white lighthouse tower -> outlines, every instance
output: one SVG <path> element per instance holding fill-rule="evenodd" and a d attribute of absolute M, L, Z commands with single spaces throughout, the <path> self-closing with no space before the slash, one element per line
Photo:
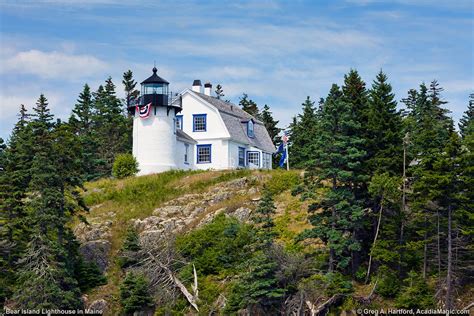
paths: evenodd
<path fill-rule="evenodd" d="M 176 114 L 181 111 L 181 98 L 178 96 L 173 97 L 172 93 L 169 93 L 168 88 L 169 82 L 158 76 L 156 67 L 154 67 L 152 75 L 141 83 L 141 93 L 135 105 L 129 107 L 129 111 L 133 114 L 133 155 L 137 159 L 139 166 L 139 175 L 161 172 L 177 168 L 176 155 L 176 148 L 177 144 L 176 133 Z"/>

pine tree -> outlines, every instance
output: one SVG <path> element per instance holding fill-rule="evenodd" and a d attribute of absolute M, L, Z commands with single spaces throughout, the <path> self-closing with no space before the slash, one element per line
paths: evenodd
<path fill-rule="evenodd" d="M 264 124 L 265 127 L 269 134 L 269 135 L 272 140 L 274 144 L 278 144 L 281 140 L 281 138 L 277 135 L 280 133 L 281 129 L 277 127 L 279 121 L 274 120 L 272 113 L 269 106 L 266 103 L 263 108 L 263 110 L 260 114 L 259 118 L 261 119 Z"/>
<path fill-rule="evenodd" d="M 106 162 L 99 157 L 98 150 L 97 134 L 96 130 L 97 128 L 95 120 L 96 116 L 94 105 L 94 101 L 89 86 L 85 83 L 83 90 L 80 94 L 71 116 L 69 120 L 69 124 L 72 128 L 72 130 L 77 136 L 82 148 L 82 155 L 81 159 L 82 165 L 82 176 L 85 181 L 96 179 L 101 175 L 99 171 L 100 166 Z"/>
<path fill-rule="evenodd" d="M 122 81 L 126 95 L 126 101 L 127 109 L 130 105 L 130 100 L 137 98 L 140 93 L 139 91 L 135 89 L 137 83 L 133 78 L 133 74 L 131 70 L 129 70 L 123 73 L 123 79 Z"/>
<path fill-rule="evenodd" d="M 28 123 L 29 116 L 23 104 L 21 105 L 19 119 L 14 128 L 7 147 L 3 143 L 1 147 L 0 165 L 0 220 L 2 224 L 0 227 L 0 269 L 1 273 L 0 282 L 3 286 L 0 292 L 0 303 L 4 301 L 11 293 L 15 280 L 15 272 L 17 268 L 17 261 L 24 253 L 30 232 L 30 226 L 26 218 L 26 212 L 24 202 L 27 195 L 27 189 L 30 181 L 31 175 L 30 169 L 34 154 L 32 151 L 32 136 L 31 129 Z"/>
<path fill-rule="evenodd" d="M 234 313 L 246 307 L 248 314 L 254 315 L 262 314 L 274 314 L 278 311 L 277 304 L 283 296 L 284 298 L 285 290 L 278 285 L 278 280 L 276 277 L 276 273 L 278 265 L 263 251 L 257 251 L 251 259 L 246 262 L 245 267 L 245 272 L 237 283 L 232 288 L 228 303 L 226 306 L 226 312 L 230 313 Z"/>
<path fill-rule="evenodd" d="M 369 92 L 369 97 L 367 113 L 367 125 L 366 125 L 368 141 L 367 146 L 367 163 L 370 174 L 374 174 L 387 172 L 392 175 L 400 175 L 402 167 L 402 133 L 402 122 L 400 113 L 397 109 L 397 104 L 395 100 L 395 96 L 392 92 L 392 87 L 387 81 L 387 77 L 381 70 L 373 83 L 371 90 Z"/>
<path fill-rule="evenodd" d="M 257 234 L 259 237 L 258 239 L 265 245 L 271 244 L 272 241 L 275 234 L 273 230 L 275 225 L 272 217 L 275 213 L 276 208 L 274 202 L 272 194 L 269 190 L 265 190 L 262 196 L 262 198 L 258 206 L 255 211 L 255 214 L 252 220 L 258 225 Z"/>
<path fill-rule="evenodd" d="M 25 206 L 29 214 L 28 219 L 32 235 L 24 256 L 19 262 L 18 282 L 13 299 L 20 308 L 57 308 L 61 309 L 80 308 L 82 304 L 78 285 L 74 275 L 74 262 L 78 255 L 70 252 L 70 244 L 74 242 L 73 235 L 67 225 L 74 207 L 70 201 L 66 200 L 66 195 L 77 198 L 79 194 L 74 194 L 74 188 L 81 183 L 78 168 L 75 164 L 79 155 L 75 154 L 78 144 L 72 133 L 67 131 L 68 126 L 59 122 L 55 124 L 49 110 L 47 99 L 41 95 L 34 109 L 34 118 L 31 123 L 32 133 L 32 149 L 34 156 L 31 166 L 31 180 L 28 187 L 30 197 Z"/>
<path fill-rule="evenodd" d="M 114 85 L 110 76 L 106 81 L 105 87 L 100 85 L 98 89 L 94 94 L 96 113 L 94 120 L 97 126 L 96 133 L 96 137 L 99 147 L 99 157 L 105 161 L 104 165 L 100 167 L 100 174 L 103 176 L 110 175 L 114 159 L 117 154 L 131 152 L 131 126 L 130 121 L 125 117 L 121 101 L 117 98 Z"/>
<path fill-rule="evenodd" d="M 352 69 L 344 77 L 344 85 L 342 86 L 343 98 L 346 103 L 348 103 L 354 113 L 354 118 L 358 124 L 356 129 L 352 131 L 360 137 L 364 137 L 366 129 L 365 126 L 368 120 L 368 93 L 365 82 L 362 79 L 356 70 Z"/>
<path fill-rule="evenodd" d="M 218 99 L 220 99 L 225 96 L 223 89 L 221 84 L 217 84 L 215 92 L 217 100 Z"/>
<path fill-rule="evenodd" d="M 251 115 L 256 118 L 259 116 L 259 110 L 257 105 L 253 100 L 249 99 L 247 94 L 244 93 L 240 99 L 239 104 L 240 107 L 245 111 Z"/>
<path fill-rule="evenodd" d="M 294 168 L 303 168 L 314 163 L 314 149 L 312 145 L 315 141 L 318 130 L 318 119 L 316 110 L 314 106 L 314 102 L 308 96 L 302 104 L 303 109 L 302 114 L 299 114 L 298 117 L 294 119 L 292 124 L 290 124 L 290 143 L 289 150 L 291 159 L 291 163 Z"/>
<path fill-rule="evenodd" d="M 365 155 L 364 151 L 359 150 L 362 140 L 352 133 L 360 127 L 355 119 L 351 106 L 343 99 L 339 87 L 334 84 L 331 89 L 323 107 L 320 120 L 320 128 L 314 147 L 315 161 L 309 169 L 318 176 L 317 183 L 307 183 L 307 190 L 314 190 L 314 186 L 324 186 L 324 183 L 330 183 L 330 189 L 321 200 L 310 205 L 309 210 L 310 214 L 309 219 L 314 228 L 304 231 L 302 238 L 311 237 L 318 237 L 329 247 L 329 271 L 332 272 L 336 269 L 346 269 L 351 259 L 351 252 L 360 250 L 360 243 L 354 234 L 354 230 L 360 227 L 363 211 L 360 201 L 356 200 L 352 184 L 358 181 L 356 171 Z"/>
<path fill-rule="evenodd" d="M 459 125 L 460 132 L 463 139 L 466 135 L 474 132 L 474 93 L 469 95 L 469 100 L 468 107 L 463 116 L 460 120 Z"/>
<path fill-rule="evenodd" d="M 149 282 L 141 275 L 134 274 L 133 272 L 129 272 L 120 287 L 120 297 L 121 303 L 126 314 L 132 314 L 145 308 L 152 306 L 153 301 L 148 289 L 149 289 Z"/>

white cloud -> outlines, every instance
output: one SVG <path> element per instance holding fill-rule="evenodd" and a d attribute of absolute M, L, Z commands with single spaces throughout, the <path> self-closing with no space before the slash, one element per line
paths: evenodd
<path fill-rule="evenodd" d="M 93 56 L 87 55 L 78 55 L 56 51 L 46 52 L 34 49 L 31 50 L 18 52 L 1 63 L 0 73 L 32 74 L 44 79 L 77 79 L 86 78 L 92 75 L 102 73 L 108 68 L 108 64 L 101 60 Z"/>

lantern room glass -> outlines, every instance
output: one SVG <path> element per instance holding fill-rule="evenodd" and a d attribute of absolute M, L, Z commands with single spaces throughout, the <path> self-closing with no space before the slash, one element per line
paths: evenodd
<path fill-rule="evenodd" d="M 154 83 L 150 84 L 146 84 L 142 85 L 142 89 L 141 93 L 142 95 L 153 94 L 161 94 L 165 95 L 168 94 L 168 84 L 160 83 Z"/>

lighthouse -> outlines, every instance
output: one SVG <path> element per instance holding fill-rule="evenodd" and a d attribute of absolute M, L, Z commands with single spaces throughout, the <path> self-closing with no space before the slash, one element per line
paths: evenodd
<path fill-rule="evenodd" d="M 140 96 L 133 105 L 129 107 L 129 111 L 133 116 L 133 154 L 139 165 L 139 175 L 161 172 L 177 168 L 176 157 L 177 138 L 176 131 L 176 115 L 182 110 L 181 101 L 181 97 L 168 91 L 169 82 L 157 75 L 157 69 L 155 66 L 152 70 L 153 74 L 141 83 L 141 92 Z"/>

